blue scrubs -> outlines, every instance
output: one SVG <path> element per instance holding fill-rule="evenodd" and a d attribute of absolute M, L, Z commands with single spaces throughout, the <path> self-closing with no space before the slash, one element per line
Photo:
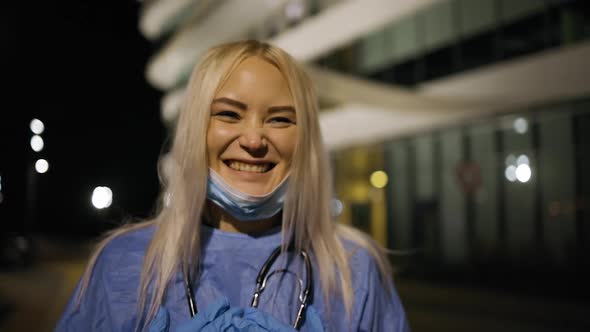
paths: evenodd
<path fill-rule="evenodd" d="M 127 233 L 111 241 L 99 256 L 86 293 L 79 308 L 74 308 L 74 299 L 78 291 L 73 296 L 57 326 L 56 331 L 133 331 L 136 323 L 137 293 L 144 254 L 154 231 L 153 227 Z M 225 232 L 202 225 L 202 266 L 200 280 L 192 280 L 197 306 L 200 311 L 226 297 L 232 307 L 249 307 L 252 297 L 258 272 L 270 253 L 281 243 L 280 229 L 275 229 L 262 236 L 253 237 L 245 234 Z M 393 285 L 388 292 L 381 286 L 378 269 L 367 251 L 347 243 L 345 247 L 352 252 L 351 262 L 354 293 L 354 304 L 350 322 L 346 319 L 344 303 L 337 297 L 331 300 L 331 313 L 328 312 L 320 284 L 317 265 L 313 264 L 314 295 L 307 314 L 317 316 L 326 331 L 409 331 L 403 307 Z M 291 325 L 297 313 L 299 288 L 298 276 L 305 278 L 305 268 L 302 260 L 296 255 L 284 255 L 279 257 L 271 270 L 287 268 L 294 273 L 277 273 L 270 277 L 266 288 L 262 294 L 258 308 L 286 325 Z M 163 305 L 167 312 L 170 332 L 190 319 L 182 274 L 178 273 L 167 291 Z M 315 324 L 305 321 L 299 331 L 316 331 Z"/>

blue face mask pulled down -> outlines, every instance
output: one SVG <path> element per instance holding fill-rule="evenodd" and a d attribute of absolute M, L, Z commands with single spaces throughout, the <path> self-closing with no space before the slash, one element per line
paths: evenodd
<path fill-rule="evenodd" d="M 278 213 L 283 207 L 288 183 L 288 176 L 276 187 L 269 193 L 262 195 L 251 195 L 241 192 L 234 188 L 224 181 L 222 177 L 213 170 L 209 169 L 207 194 L 207 198 L 222 208 L 235 218 L 241 221 L 251 221 L 267 219 L 272 217 Z"/>

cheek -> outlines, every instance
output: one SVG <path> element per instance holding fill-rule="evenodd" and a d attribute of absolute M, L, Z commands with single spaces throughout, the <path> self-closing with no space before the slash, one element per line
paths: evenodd
<path fill-rule="evenodd" d="M 207 152 L 209 159 L 209 163 L 215 163 L 218 159 L 217 157 L 222 153 L 224 149 L 231 141 L 231 133 L 227 129 L 222 126 L 211 124 L 207 132 Z"/>
<path fill-rule="evenodd" d="M 297 141 L 297 132 L 295 128 L 289 131 L 275 136 L 274 140 L 277 149 L 282 159 L 291 163 Z"/>

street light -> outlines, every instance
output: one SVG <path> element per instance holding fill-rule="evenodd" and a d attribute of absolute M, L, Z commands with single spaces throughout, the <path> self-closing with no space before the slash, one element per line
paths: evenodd
<path fill-rule="evenodd" d="M 41 136 L 45 129 L 45 124 L 40 120 L 35 118 L 31 120 L 29 125 L 32 135 L 30 142 L 30 146 L 33 152 L 34 153 L 29 152 L 27 160 L 26 191 L 26 203 L 25 216 L 23 224 L 23 232 L 27 232 L 36 222 L 37 216 L 37 207 L 39 179 L 38 174 L 43 174 L 47 172 L 49 168 L 49 164 L 46 159 L 42 159 L 39 155 L 44 148 L 44 140 Z M 32 168 L 29 163 L 36 159 Z"/>
<path fill-rule="evenodd" d="M 47 172 L 49 167 L 49 163 L 44 159 L 39 159 L 35 164 L 35 169 L 38 173 L 42 174 Z"/>
<path fill-rule="evenodd" d="M 371 174 L 370 179 L 370 184 L 374 187 L 379 189 L 384 188 L 387 184 L 388 180 L 388 176 L 386 172 L 382 171 L 376 171 Z"/>
<path fill-rule="evenodd" d="M 43 149 L 44 145 L 44 142 L 41 136 L 37 135 L 34 135 L 31 139 L 30 143 L 31 147 L 35 152 L 39 152 Z"/>
<path fill-rule="evenodd" d="M 101 209 L 108 208 L 112 203 L 112 191 L 109 187 L 103 186 L 99 186 L 94 189 L 92 194 L 91 201 L 93 205 L 96 209 Z"/>
<path fill-rule="evenodd" d="M 30 124 L 30 129 L 33 133 L 38 135 L 42 133 L 43 133 L 45 127 L 43 122 L 37 119 L 33 119 Z"/>
<path fill-rule="evenodd" d="M 44 141 L 41 135 L 45 129 L 45 125 L 41 120 L 34 118 L 30 123 L 30 131 L 34 134 L 31 138 L 30 143 L 31 149 L 35 152 L 41 152 L 44 147 Z M 46 173 L 49 167 L 49 163 L 44 159 L 38 159 L 35 165 L 35 170 L 40 174 Z"/>

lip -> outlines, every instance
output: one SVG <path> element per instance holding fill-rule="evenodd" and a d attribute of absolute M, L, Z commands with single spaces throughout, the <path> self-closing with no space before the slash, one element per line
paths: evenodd
<path fill-rule="evenodd" d="M 242 159 L 232 158 L 228 158 L 226 159 L 222 159 L 222 161 L 226 164 L 227 164 L 233 161 L 249 164 L 258 165 L 270 164 L 275 165 L 277 163 L 269 160 L 252 160 Z"/>

